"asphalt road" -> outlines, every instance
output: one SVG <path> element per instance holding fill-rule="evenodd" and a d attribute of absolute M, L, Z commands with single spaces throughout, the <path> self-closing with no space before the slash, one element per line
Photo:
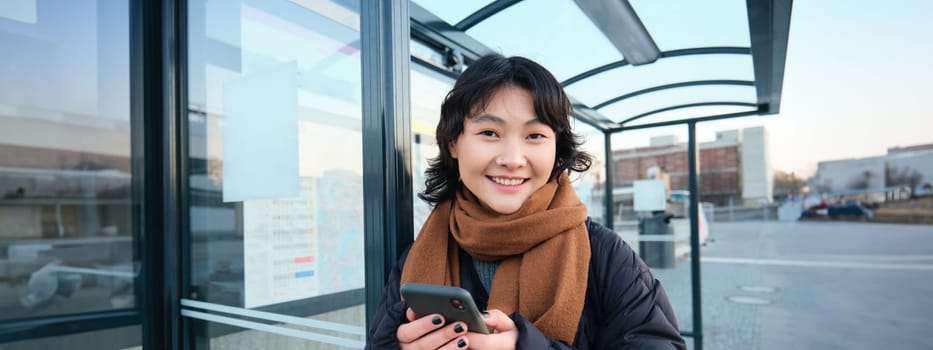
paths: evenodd
<path fill-rule="evenodd" d="M 711 242 L 701 249 L 701 267 L 704 349 L 933 349 L 933 226 L 837 222 L 741 222 L 711 224 Z M 680 260 L 674 269 L 654 269 L 655 276 L 662 282 L 675 307 L 681 330 L 689 331 L 693 329 L 690 284 L 690 260 Z M 729 299 L 749 302 L 753 304 L 735 302 Z"/>

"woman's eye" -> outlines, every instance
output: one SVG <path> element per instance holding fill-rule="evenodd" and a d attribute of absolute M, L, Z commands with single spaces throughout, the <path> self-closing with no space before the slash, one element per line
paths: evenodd
<path fill-rule="evenodd" d="M 537 134 L 532 134 L 528 136 L 529 139 L 536 140 L 544 139 L 546 136 L 542 134 L 536 133 Z"/>
<path fill-rule="evenodd" d="M 484 136 L 492 137 L 496 136 L 496 133 L 494 131 L 488 130 L 485 130 L 480 132 L 480 134 Z"/>

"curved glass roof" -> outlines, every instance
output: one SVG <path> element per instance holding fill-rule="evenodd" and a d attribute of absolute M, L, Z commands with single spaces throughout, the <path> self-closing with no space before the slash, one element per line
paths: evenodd
<path fill-rule="evenodd" d="M 565 86 L 566 91 L 590 106 L 596 106 L 612 98 L 652 87 L 683 82 L 713 80 L 729 80 L 754 81 L 754 74 L 751 56 L 747 55 L 694 55 L 660 59 L 652 64 L 634 67 L 628 66 L 614 69 Z"/>
<path fill-rule="evenodd" d="M 724 0 L 680 1 L 674 7 L 672 2 L 652 0 L 630 0 L 629 2 L 654 39 L 661 51 L 666 51 L 699 47 L 733 46 L 738 47 L 750 47 L 750 42 L 746 3 L 746 0 Z"/>
<path fill-rule="evenodd" d="M 631 127 L 646 127 L 656 123 L 686 122 L 744 115 L 778 113 L 791 5 L 790 0 L 719 0 L 671 3 L 649 0 L 511 0 L 453 2 L 438 0 L 416 0 L 411 4 L 413 40 L 431 42 L 434 47 L 447 47 L 445 54 L 464 58 L 448 58 L 450 71 L 457 72 L 472 59 L 488 51 L 528 57 L 547 67 L 563 84 L 574 101 L 577 117 L 605 131 L 616 131 Z"/>
<path fill-rule="evenodd" d="M 551 71 L 559 81 L 563 81 L 591 67 L 595 67 L 623 59 L 622 55 L 587 17 L 573 1 L 565 0 L 531 0 L 520 2 L 479 23 L 465 32 L 494 50 L 508 56 L 523 56 L 533 59 Z"/>
<path fill-rule="evenodd" d="M 441 19 L 453 25 L 457 24 L 471 14 L 496 1 L 479 0 L 461 1 L 439 0 L 412 0 L 416 3 L 436 15 Z"/>

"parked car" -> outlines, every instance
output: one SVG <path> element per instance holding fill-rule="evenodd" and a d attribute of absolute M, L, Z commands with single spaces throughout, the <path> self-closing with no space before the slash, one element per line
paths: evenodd
<path fill-rule="evenodd" d="M 844 216 L 853 217 L 863 217 L 869 219 L 873 218 L 873 211 L 854 200 L 849 200 L 842 203 L 832 204 L 827 207 L 827 215 L 831 218 L 846 217 Z"/>

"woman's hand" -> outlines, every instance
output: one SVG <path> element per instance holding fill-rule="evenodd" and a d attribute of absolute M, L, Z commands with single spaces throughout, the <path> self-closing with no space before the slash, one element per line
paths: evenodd
<path fill-rule="evenodd" d="M 471 343 L 467 335 L 467 328 L 465 324 L 461 322 L 457 322 L 444 326 L 444 321 L 443 316 L 436 314 L 430 314 L 417 319 L 415 314 L 409 307 L 406 312 L 406 316 L 409 322 L 399 326 L 396 333 L 396 337 L 401 349 L 464 349 Z"/>
<path fill-rule="evenodd" d="M 466 335 L 469 340 L 470 349 L 494 349 L 492 350 L 505 349 L 510 350 L 515 349 L 519 334 L 515 324 L 506 314 L 499 310 L 488 310 L 484 317 L 484 321 L 491 334 L 486 335 L 477 333 L 470 333 Z"/>

